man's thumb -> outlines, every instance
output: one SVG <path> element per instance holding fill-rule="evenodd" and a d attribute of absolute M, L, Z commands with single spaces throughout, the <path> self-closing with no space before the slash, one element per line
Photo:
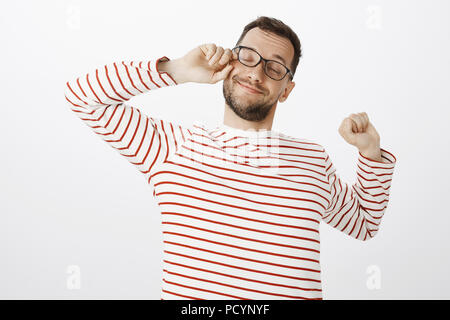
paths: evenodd
<path fill-rule="evenodd" d="M 233 65 L 229 64 L 224 69 L 217 73 L 217 81 L 224 80 L 226 78 L 233 68 Z"/>

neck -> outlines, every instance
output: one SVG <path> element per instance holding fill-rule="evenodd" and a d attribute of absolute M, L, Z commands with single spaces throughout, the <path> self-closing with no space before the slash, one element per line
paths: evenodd
<path fill-rule="evenodd" d="M 242 130 L 256 130 L 254 131 L 265 130 L 270 131 L 272 127 L 275 109 L 276 109 L 276 106 L 273 107 L 269 113 L 266 118 L 260 121 L 250 121 L 243 119 L 238 116 L 231 110 L 227 104 L 225 104 L 224 119 L 223 124 L 230 127 Z"/>

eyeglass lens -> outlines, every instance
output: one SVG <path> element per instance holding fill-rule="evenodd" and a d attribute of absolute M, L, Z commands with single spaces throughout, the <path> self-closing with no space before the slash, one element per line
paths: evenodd
<path fill-rule="evenodd" d="M 265 71 L 268 76 L 276 80 L 282 79 L 286 72 L 286 68 L 281 64 L 277 62 L 273 61 L 268 61 L 265 67 Z M 239 49 L 239 57 L 240 62 L 247 66 L 253 67 L 257 64 L 260 58 L 258 54 L 254 51 L 250 49 L 244 48 Z"/>

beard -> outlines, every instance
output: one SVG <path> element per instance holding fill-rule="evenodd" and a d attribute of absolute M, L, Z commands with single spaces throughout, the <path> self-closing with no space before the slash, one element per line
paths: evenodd
<path fill-rule="evenodd" d="M 270 111 L 274 106 L 279 97 L 273 101 L 269 101 L 265 103 L 261 100 L 262 101 L 255 100 L 255 102 L 250 102 L 244 101 L 253 97 L 246 98 L 245 96 L 239 97 L 235 91 L 234 87 L 239 85 L 231 79 L 227 79 L 223 81 L 223 93 L 226 103 L 235 114 L 241 118 L 248 121 L 258 122 L 264 120 L 267 116 Z M 247 95 L 252 96 L 252 94 L 250 93 Z M 260 97 L 263 97 L 262 93 Z"/>

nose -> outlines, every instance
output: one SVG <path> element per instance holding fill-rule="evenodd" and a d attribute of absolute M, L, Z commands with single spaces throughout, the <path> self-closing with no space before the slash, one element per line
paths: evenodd
<path fill-rule="evenodd" d="M 252 82 L 262 82 L 265 76 L 264 67 L 264 65 L 262 59 L 259 64 L 257 66 L 253 67 L 247 67 L 248 69 L 248 79 Z"/>

